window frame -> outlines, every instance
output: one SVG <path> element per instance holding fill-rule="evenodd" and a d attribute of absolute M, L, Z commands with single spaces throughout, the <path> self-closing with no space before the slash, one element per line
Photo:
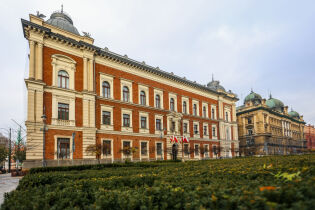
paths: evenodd
<path fill-rule="evenodd" d="M 111 98 L 111 86 L 109 82 L 107 81 L 103 81 L 102 84 L 102 96 L 105 98 Z M 107 86 L 106 86 L 103 84 L 107 84 Z"/>
<path fill-rule="evenodd" d="M 64 69 L 60 69 L 57 74 L 58 80 L 58 87 L 61 88 L 65 89 L 69 89 L 69 79 L 70 81 L 69 73 L 65 70 Z M 65 73 L 67 75 L 62 75 L 61 73 Z M 65 86 L 63 86 L 63 81 L 65 84 Z"/>
<path fill-rule="evenodd" d="M 70 109 L 69 111 L 70 106 L 69 104 L 58 102 L 58 120 L 69 120 L 69 115 Z M 63 105 L 67 105 L 67 107 L 60 107 Z M 63 112 L 64 114 L 64 118 L 62 118 Z"/>
<path fill-rule="evenodd" d="M 123 85 L 123 101 L 126 102 L 130 102 L 130 92 L 129 87 L 125 85 L 124 87 Z"/>

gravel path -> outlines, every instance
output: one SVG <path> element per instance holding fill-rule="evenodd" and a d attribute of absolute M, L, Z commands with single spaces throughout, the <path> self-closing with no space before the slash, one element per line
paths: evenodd
<path fill-rule="evenodd" d="M 11 177 L 11 174 L 7 173 L 8 174 L 0 174 L 0 207 L 4 200 L 4 193 L 9 192 L 13 190 L 15 190 L 18 185 L 19 181 L 22 178 L 20 177 Z"/>

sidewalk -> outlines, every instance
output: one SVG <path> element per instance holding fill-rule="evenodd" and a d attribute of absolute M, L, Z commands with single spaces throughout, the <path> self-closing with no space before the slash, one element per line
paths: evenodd
<path fill-rule="evenodd" d="M 22 177 L 11 177 L 11 174 L 9 173 L 5 174 L 0 174 L 0 207 L 4 200 L 4 194 L 5 192 L 9 192 L 13 190 L 15 190 L 18 185 L 19 181 Z"/>

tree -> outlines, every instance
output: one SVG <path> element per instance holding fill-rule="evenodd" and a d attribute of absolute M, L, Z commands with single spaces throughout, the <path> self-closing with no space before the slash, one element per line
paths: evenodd
<path fill-rule="evenodd" d="M 101 143 L 98 143 L 90 145 L 86 148 L 86 152 L 91 155 L 95 155 L 97 160 L 98 160 L 99 165 L 100 164 L 100 160 L 102 152 L 102 145 Z"/>
<path fill-rule="evenodd" d="M 0 164 L 4 161 L 5 161 L 8 156 L 8 148 L 6 148 L 6 147 L 1 145 L 0 148 Z"/>
<path fill-rule="evenodd" d="M 13 158 L 16 162 L 17 164 L 17 168 L 19 164 L 19 163 L 23 163 L 24 160 L 26 160 L 26 148 L 22 140 L 21 133 L 21 126 L 18 131 L 18 134 L 16 142 L 14 146 L 14 153 Z"/>

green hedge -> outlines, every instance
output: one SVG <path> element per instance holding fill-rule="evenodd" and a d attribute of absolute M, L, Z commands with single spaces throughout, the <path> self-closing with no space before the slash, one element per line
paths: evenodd
<path fill-rule="evenodd" d="M 183 163 L 173 162 L 154 162 L 90 166 L 78 167 L 62 167 L 39 169 L 35 169 L 21 180 L 16 190 L 5 195 L 5 200 L 1 208 L 6 209 L 300 209 L 313 209 L 315 205 L 315 155 L 302 155 L 298 156 L 286 156 L 199 161 L 192 161 Z M 44 173 L 39 171 L 44 169 Z"/>

